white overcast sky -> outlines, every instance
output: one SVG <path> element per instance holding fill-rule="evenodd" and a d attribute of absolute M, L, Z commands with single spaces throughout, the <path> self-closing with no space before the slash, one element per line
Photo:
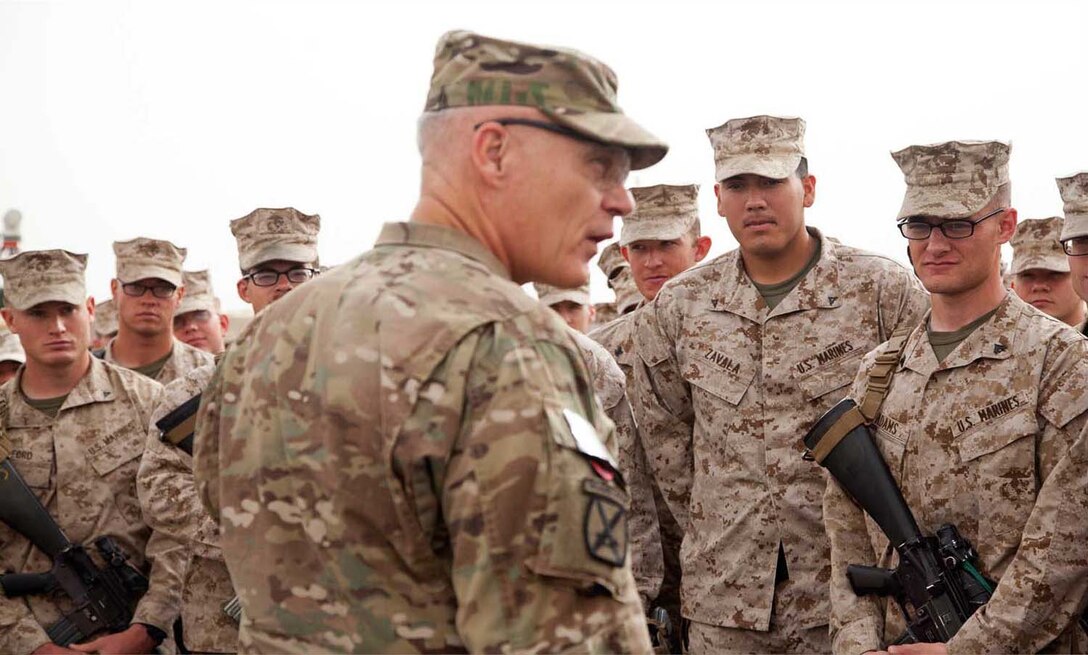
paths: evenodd
<path fill-rule="evenodd" d="M 227 223 L 258 206 L 290 206 L 322 216 L 322 263 L 338 264 L 370 247 L 382 222 L 405 219 L 419 191 L 415 123 L 426 95 L 436 39 L 447 29 L 464 28 L 507 38 L 574 47 L 599 57 L 617 71 L 623 108 L 673 147 L 663 162 L 630 178 L 631 185 L 700 183 L 703 225 L 718 255 L 735 244 L 714 207 L 712 154 L 703 130 L 735 117 L 765 113 L 805 117 L 807 154 L 819 187 L 807 221 L 842 240 L 904 260 L 904 243 L 893 226 L 904 185 L 889 152 L 913 144 L 958 139 L 1011 140 L 1014 201 L 1023 218 L 1060 215 L 1061 203 L 1053 178 L 1088 169 L 1088 87 L 1083 76 L 1088 54 L 1088 3 L 1082 2 L 733 2 L 512 2 L 101 2 L 88 0 L 59 3 L 0 3 L 0 212 L 14 206 L 24 213 L 23 248 L 62 248 L 90 254 L 88 285 L 95 297 L 106 297 L 114 265 L 111 242 L 138 236 L 165 238 L 189 249 L 187 269 L 211 268 L 215 285 L 227 308 L 236 308 L 237 253 Z M 594 267 L 594 298 L 612 297 Z"/>

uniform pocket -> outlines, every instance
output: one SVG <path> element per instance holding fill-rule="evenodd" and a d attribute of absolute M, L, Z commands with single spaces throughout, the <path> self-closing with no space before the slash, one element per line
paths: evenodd
<path fill-rule="evenodd" d="M 111 431 L 86 447 L 87 459 L 93 469 L 108 485 L 120 514 L 131 524 L 138 525 L 143 522 L 136 491 L 136 474 L 145 444 L 146 432 L 140 429 L 135 421 L 129 421 L 119 428 Z"/>
<path fill-rule="evenodd" d="M 40 498 L 44 495 L 45 491 L 49 488 L 52 471 L 52 462 L 48 461 L 24 460 L 13 461 L 14 467 L 26 483 L 28 487 L 32 488 Z"/>
<path fill-rule="evenodd" d="M 805 399 L 809 401 L 815 401 L 835 391 L 845 388 L 853 382 L 857 374 L 863 352 L 861 349 L 854 351 L 858 354 L 847 359 L 817 370 L 799 379 L 798 384 Z M 836 400 L 840 398 L 834 398 L 830 400 Z M 839 395 L 845 396 L 845 393 Z"/>
<path fill-rule="evenodd" d="M 1000 550 L 1015 549 L 1018 545 L 1023 528 L 1033 508 L 1037 493 L 1035 439 L 1038 428 L 1034 411 L 1020 411 L 994 424 L 980 426 L 961 435 L 953 443 L 960 460 L 972 476 L 979 507 L 979 541 Z"/>
<path fill-rule="evenodd" d="M 625 568 L 629 557 L 627 520 L 629 501 L 620 476 L 614 465 L 593 454 L 596 446 L 589 441 L 600 437 L 583 432 L 591 427 L 588 422 L 572 426 L 561 412 L 548 408 L 552 440 L 546 489 L 547 495 L 546 523 L 542 526 L 538 551 L 527 563 L 528 568 L 538 575 L 556 579 L 587 593 L 606 593 L 616 598 L 622 597 L 631 579 Z"/>
<path fill-rule="evenodd" d="M 685 380 L 704 395 L 704 399 L 715 404 L 719 398 L 734 406 L 739 405 L 755 376 L 755 370 L 743 368 L 738 362 L 724 358 L 718 353 L 708 353 L 700 359 L 694 357 L 684 365 L 683 375 Z M 693 398 L 697 394 L 693 390 Z M 711 357 L 718 357 L 712 361 Z"/>

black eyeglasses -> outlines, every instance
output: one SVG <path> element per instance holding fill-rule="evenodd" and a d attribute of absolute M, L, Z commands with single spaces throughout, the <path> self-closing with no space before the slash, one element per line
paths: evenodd
<path fill-rule="evenodd" d="M 1088 255 L 1088 236 L 1074 237 L 1060 242 L 1065 253 L 1069 256 L 1079 257 Z"/>
<path fill-rule="evenodd" d="M 516 118 L 498 118 L 481 122 L 475 125 L 473 129 L 477 130 L 482 126 L 488 123 L 497 123 L 503 126 L 514 125 L 527 126 L 548 131 L 578 140 L 603 145 L 607 145 L 601 141 L 576 131 L 570 128 L 557 124 L 539 120 Z"/>
<path fill-rule="evenodd" d="M 257 287 L 269 287 L 278 284 L 281 277 L 285 277 L 290 283 L 297 284 L 303 283 L 311 279 L 316 275 L 317 271 L 311 268 L 299 267 L 301 268 L 293 268 L 284 272 L 280 272 L 272 270 L 264 270 L 256 271 L 245 276 L 253 282 Z"/>
<path fill-rule="evenodd" d="M 936 225 L 920 220 L 909 218 L 897 225 L 903 236 L 910 240 L 923 240 L 928 239 L 934 229 L 939 229 L 943 236 L 953 240 L 964 239 L 972 236 L 976 225 L 1007 210 L 1007 208 L 1000 208 L 974 221 L 967 219 L 955 219 L 946 221 Z"/>
<path fill-rule="evenodd" d="M 133 297 L 142 297 L 149 289 L 155 297 L 161 299 L 170 298 L 175 292 L 178 287 L 168 284 L 147 285 L 136 281 L 132 283 L 122 283 L 121 287 L 125 295 Z"/>

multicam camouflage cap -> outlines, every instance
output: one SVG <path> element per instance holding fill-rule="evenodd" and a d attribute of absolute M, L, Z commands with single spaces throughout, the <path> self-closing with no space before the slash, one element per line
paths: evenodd
<path fill-rule="evenodd" d="M 432 112 L 459 107 L 502 105 L 526 106 L 536 108 L 554 122 L 590 139 L 626 148 L 631 152 L 633 170 L 645 168 L 661 160 L 668 150 L 668 146 L 624 114 L 617 103 L 617 77 L 610 68 L 590 56 L 574 50 L 502 40 L 465 31 L 451 31 L 439 38 L 434 59 L 434 69 L 424 111 Z"/>
<path fill-rule="evenodd" d="M 1011 145 L 994 141 L 952 141 L 937 144 L 910 146 L 891 155 L 904 174 L 907 189 L 897 220 L 918 216 L 929 216 L 941 218 L 967 218 L 986 207 L 993 199 L 999 187 L 1009 182 L 1008 165 Z"/>
<path fill-rule="evenodd" d="M 1070 272 L 1070 266 L 1059 240 L 1064 221 L 1059 217 L 1038 219 L 1029 219 L 1019 222 L 1010 243 L 1013 249 L 1011 275 L 1017 275 L 1027 270 L 1038 269 L 1061 272 Z"/>
<path fill-rule="evenodd" d="M 200 271 L 183 271 L 183 284 L 186 290 L 174 315 L 179 315 L 195 311 L 206 311 L 219 312 L 219 301 L 215 296 L 211 285 L 210 274 L 208 270 Z"/>
<path fill-rule="evenodd" d="M 25 251 L 6 260 L 0 260 L 0 274 L 4 281 L 4 305 L 20 310 L 29 309 L 41 303 L 53 301 L 79 305 L 86 301 L 85 274 L 87 255 L 73 253 L 63 250 Z"/>
<path fill-rule="evenodd" d="M 0 362 L 11 361 L 21 364 L 25 364 L 26 360 L 25 352 L 22 347 L 18 335 L 9 332 L 4 334 L 0 335 Z"/>
<path fill-rule="evenodd" d="M 318 260 L 317 243 L 321 220 L 319 215 L 307 215 L 292 207 L 280 208 L 259 208 L 241 218 L 233 220 L 229 226 L 237 241 L 240 267 L 244 273 L 262 263 L 274 260 L 316 264 Z"/>
<path fill-rule="evenodd" d="M 804 154 L 805 123 L 803 119 L 762 115 L 745 118 L 732 119 L 717 127 L 706 129 L 713 150 L 716 168 L 715 179 L 721 181 L 741 174 L 753 174 L 774 179 L 784 179 L 795 173 Z"/>
<path fill-rule="evenodd" d="M 112 299 L 107 299 L 97 304 L 96 302 L 93 329 L 98 335 L 103 337 L 113 335 L 118 331 L 118 318 L 116 306 Z"/>
<path fill-rule="evenodd" d="M 624 259 L 620 246 L 618 242 L 612 242 L 605 247 L 599 255 L 597 264 L 599 269 L 604 273 L 607 278 L 611 280 L 614 275 L 622 268 L 629 267 L 629 263 Z"/>
<path fill-rule="evenodd" d="M 1060 239 L 1064 240 L 1072 238 L 1088 236 L 1088 172 L 1081 172 L 1072 176 L 1056 179 L 1063 202 L 1064 224 Z"/>
<path fill-rule="evenodd" d="M 619 244 L 624 247 L 638 240 L 671 240 L 680 238 L 685 235 L 699 222 L 698 209 L 698 185 L 656 185 L 648 187 L 637 187 L 630 190 L 636 202 L 635 210 L 623 219 Z"/>
<path fill-rule="evenodd" d="M 572 302 L 581 305 L 587 305 L 591 304 L 589 287 L 588 283 L 579 287 L 566 289 L 547 285 L 539 283 L 534 283 L 533 286 L 541 303 L 550 306 L 566 301 Z"/>
<path fill-rule="evenodd" d="M 168 241 L 139 237 L 128 241 L 118 241 L 113 243 L 113 248 L 116 258 L 116 278 L 124 284 L 150 278 L 160 279 L 176 286 L 182 286 L 182 265 L 187 253 L 186 249 L 178 247 Z"/>

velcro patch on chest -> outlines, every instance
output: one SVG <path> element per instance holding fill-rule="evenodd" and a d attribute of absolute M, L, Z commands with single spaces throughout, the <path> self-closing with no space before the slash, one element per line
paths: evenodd
<path fill-rule="evenodd" d="M 954 439 L 972 431 L 980 426 L 1005 417 L 1024 407 L 1029 405 L 1026 395 L 1022 392 L 997 401 L 989 403 L 965 414 L 951 422 L 950 427 L 951 434 Z"/>

